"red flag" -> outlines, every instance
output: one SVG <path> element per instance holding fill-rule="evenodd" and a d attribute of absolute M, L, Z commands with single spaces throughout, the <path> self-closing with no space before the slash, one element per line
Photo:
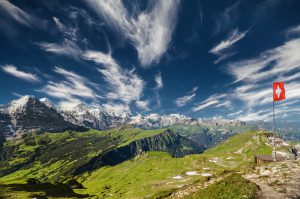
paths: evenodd
<path fill-rule="evenodd" d="M 273 85 L 273 100 L 275 101 L 279 101 L 285 99 L 285 93 L 284 82 L 274 82 Z"/>

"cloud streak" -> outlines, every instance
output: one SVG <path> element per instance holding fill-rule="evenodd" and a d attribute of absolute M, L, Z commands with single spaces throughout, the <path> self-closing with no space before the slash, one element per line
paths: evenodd
<path fill-rule="evenodd" d="M 87 86 L 89 82 L 86 78 L 75 73 L 71 71 L 66 70 L 61 67 L 55 67 L 54 72 L 64 77 L 64 80 L 58 82 L 48 81 L 46 85 L 41 89 L 39 91 L 56 98 L 61 99 L 60 106 L 66 109 L 68 109 L 76 105 L 81 102 L 78 98 L 81 98 L 95 100 L 98 96 L 94 93 L 93 89 Z"/>
<path fill-rule="evenodd" d="M 204 109 L 212 106 L 215 107 L 223 107 L 227 108 L 231 106 L 231 104 L 228 100 L 225 104 L 225 100 L 227 96 L 226 94 L 216 94 L 212 95 L 205 100 L 203 102 L 199 103 L 192 108 L 192 111 L 197 112 Z"/>
<path fill-rule="evenodd" d="M 35 24 L 35 19 L 32 17 L 27 13 L 18 7 L 11 3 L 7 0 L 1 0 L 0 3 L 0 10 L 2 10 L 2 13 L 11 18 L 17 22 L 25 26 L 29 26 L 29 27 Z"/>
<path fill-rule="evenodd" d="M 267 51 L 263 53 L 259 56 L 255 58 L 240 61 L 229 64 L 229 70 L 228 72 L 234 76 L 236 80 L 235 82 L 243 81 L 250 82 L 256 82 L 265 80 L 270 78 L 274 78 L 287 73 L 300 67 L 300 57 L 298 52 L 300 51 L 300 39 L 298 38 L 289 41 L 278 47 Z M 270 69 L 266 70 L 265 69 L 270 67 Z"/>
<path fill-rule="evenodd" d="M 107 104 L 103 104 L 103 106 L 104 110 L 108 112 L 109 113 L 114 114 L 118 116 L 123 116 L 128 114 L 132 114 L 131 113 L 129 106 L 126 104 L 121 104 L 109 103 L 105 103 Z"/>
<path fill-rule="evenodd" d="M 176 103 L 177 107 L 182 107 L 189 103 L 190 102 L 196 97 L 196 92 L 198 89 L 198 87 L 194 87 L 192 90 L 193 91 L 188 92 L 188 94 L 175 100 L 175 105 Z"/>
<path fill-rule="evenodd" d="M 101 65 L 102 67 L 97 70 L 103 75 L 104 79 L 108 84 L 109 91 L 105 96 L 110 99 L 123 101 L 124 103 L 129 104 L 133 101 L 139 101 L 143 93 L 144 85 L 144 81 L 136 74 L 134 70 L 130 70 L 122 69 L 118 64 L 111 56 L 110 54 L 106 54 L 98 51 L 86 51 L 83 55 L 83 59 L 89 60 Z"/>
<path fill-rule="evenodd" d="M 270 120 L 272 117 L 271 112 L 271 108 L 266 108 L 267 106 L 271 107 L 272 100 L 272 82 L 277 81 L 284 81 L 286 90 L 286 100 L 279 102 L 281 105 L 276 112 L 280 113 L 278 117 L 282 117 L 290 111 L 294 110 L 298 102 L 294 101 L 300 98 L 300 57 L 298 52 L 300 51 L 300 38 L 294 38 L 285 42 L 281 45 L 272 49 L 267 50 L 256 57 L 235 62 L 230 63 L 228 71 L 234 78 L 233 84 L 241 84 L 233 92 L 233 99 L 240 101 L 245 105 L 243 113 L 236 117 L 246 121 L 253 120 Z"/>
<path fill-rule="evenodd" d="M 147 10 L 141 12 L 137 9 L 133 9 L 132 13 L 130 13 L 120 0 L 106 0 L 100 1 L 92 0 L 88 2 L 93 9 L 98 13 L 98 15 L 104 19 L 108 25 L 119 32 L 128 39 L 138 52 L 138 57 L 141 64 L 145 67 L 149 66 L 154 62 L 159 61 L 161 57 L 167 50 L 172 38 L 172 34 L 175 27 L 179 2 L 179 0 L 172 0 L 156 1 L 149 5 Z M 134 8 L 138 8 L 136 4 Z"/>
<path fill-rule="evenodd" d="M 156 88 L 158 90 L 159 90 L 163 88 L 163 83 L 161 73 L 159 73 L 155 76 Z"/>
<path fill-rule="evenodd" d="M 234 29 L 225 40 L 223 40 L 209 51 L 212 54 L 219 56 L 219 59 L 214 63 L 217 63 L 228 58 L 229 57 L 230 57 L 237 53 L 231 52 L 229 52 L 230 48 L 236 43 L 245 37 L 248 32 L 248 31 L 241 32 L 240 33 L 238 29 Z"/>
<path fill-rule="evenodd" d="M 1 68 L 4 72 L 9 74 L 22 80 L 27 81 L 32 83 L 36 83 L 41 81 L 40 80 L 39 77 L 35 74 L 33 74 L 19 70 L 18 68 L 12 65 L 2 65 Z"/>
<path fill-rule="evenodd" d="M 41 42 L 36 44 L 42 49 L 47 52 L 53 53 L 54 54 L 67 56 L 73 58 L 77 60 L 80 58 L 82 52 L 81 50 L 76 43 L 70 40 L 66 39 L 63 39 L 65 40 L 61 43 L 55 43 Z"/>

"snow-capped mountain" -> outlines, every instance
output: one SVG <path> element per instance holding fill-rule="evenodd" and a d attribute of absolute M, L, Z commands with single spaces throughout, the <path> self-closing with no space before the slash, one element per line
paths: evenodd
<path fill-rule="evenodd" d="M 130 121 L 130 115 L 119 115 L 112 113 L 108 112 L 101 107 L 97 105 L 92 106 L 88 106 L 82 103 L 80 103 L 72 109 L 70 110 L 60 110 L 60 112 L 64 117 L 67 120 L 75 124 L 83 126 L 88 128 L 92 128 L 102 130 L 111 128 L 126 124 Z"/>
<path fill-rule="evenodd" d="M 123 125 L 129 124 L 135 127 L 150 129 L 168 127 L 176 125 L 187 126 L 195 125 L 197 126 L 202 125 L 206 127 L 224 126 L 228 125 L 233 126 L 238 125 L 242 125 L 242 122 L 238 121 L 223 120 L 195 119 L 179 114 L 159 115 L 158 114 L 140 115 L 133 116 L 126 114 L 118 114 L 105 110 L 105 108 L 100 105 L 88 105 L 81 103 L 78 104 L 71 109 L 65 110 L 58 108 L 47 98 L 38 99 L 32 96 L 24 96 L 19 99 L 11 101 L 6 105 L 0 107 L 0 131 L 4 133 L 6 137 L 18 135 L 20 132 L 37 131 L 48 131 L 52 132 L 56 131 L 73 130 L 80 129 L 80 127 L 87 128 L 91 128 L 101 130 L 117 127 Z"/>
<path fill-rule="evenodd" d="M 141 127 L 144 128 L 158 128 L 165 127 L 177 124 L 188 124 L 192 122 L 194 120 L 190 118 L 183 115 L 178 114 L 174 114 L 166 115 L 161 116 L 157 114 L 151 114 L 143 116 L 139 114 L 139 115 L 131 117 L 131 121 L 129 123 L 135 126 Z"/>
<path fill-rule="evenodd" d="M 73 130 L 78 130 L 85 129 L 64 119 L 64 117 L 53 107 L 49 106 L 45 103 L 32 96 L 24 96 L 19 99 L 14 100 L 0 108 L 0 117 L 1 121 L 0 126 L 0 130 L 4 133 L 5 137 L 16 136 L 22 132 L 27 132 L 31 131 L 38 132 L 47 131 L 52 132 L 56 131 Z"/>
<path fill-rule="evenodd" d="M 50 107 L 55 108 L 55 105 L 47 98 L 43 98 L 39 99 L 41 103 L 42 101 L 46 106 Z"/>

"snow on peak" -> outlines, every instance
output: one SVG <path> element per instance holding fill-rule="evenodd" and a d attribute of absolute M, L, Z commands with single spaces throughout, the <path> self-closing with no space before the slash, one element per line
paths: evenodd
<path fill-rule="evenodd" d="M 30 99 L 35 99 L 34 96 L 26 95 L 16 100 L 12 100 L 9 105 L 8 110 L 11 113 L 17 111 L 17 110 L 25 108 L 27 104 Z"/>
<path fill-rule="evenodd" d="M 42 98 L 38 100 L 46 105 L 46 106 L 50 107 L 54 107 L 53 103 L 51 102 L 52 101 L 47 98 Z"/>

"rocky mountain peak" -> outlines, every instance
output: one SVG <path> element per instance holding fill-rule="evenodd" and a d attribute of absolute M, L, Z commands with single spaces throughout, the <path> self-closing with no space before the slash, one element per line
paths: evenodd
<path fill-rule="evenodd" d="M 25 109 L 28 105 L 29 104 L 33 104 L 39 100 L 33 96 L 26 95 L 18 99 L 14 100 L 11 101 L 8 105 L 8 109 L 7 109 L 9 113 L 11 113 L 15 112 L 19 110 Z"/>
<path fill-rule="evenodd" d="M 41 98 L 39 101 L 45 104 L 46 106 L 54 108 L 55 106 L 50 99 L 46 98 Z"/>

